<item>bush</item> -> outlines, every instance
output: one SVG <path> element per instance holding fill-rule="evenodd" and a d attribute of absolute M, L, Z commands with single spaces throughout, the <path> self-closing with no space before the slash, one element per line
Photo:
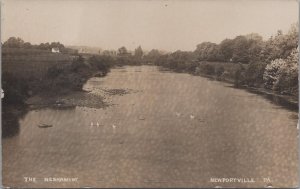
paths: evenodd
<path fill-rule="evenodd" d="M 196 71 L 197 63 L 195 62 L 186 62 L 185 65 L 185 70 L 189 73 L 194 73 Z"/>
<path fill-rule="evenodd" d="M 297 94 L 298 92 L 298 59 L 299 51 L 298 49 L 294 49 L 290 55 L 285 59 L 277 59 L 273 60 L 270 64 L 267 65 L 263 76 L 265 87 L 271 89 L 275 90 L 280 92 Z"/>
<path fill-rule="evenodd" d="M 217 77 L 219 77 L 223 74 L 225 70 L 223 66 L 221 66 L 216 69 L 216 73 Z"/>
<path fill-rule="evenodd" d="M 264 81 L 263 80 L 263 75 L 265 70 L 266 64 L 267 63 L 260 62 L 256 62 L 254 63 L 250 63 L 245 72 L 245 81 L 248 86 L 251 86 L 258 87 L 262 85 Z"/>
<path fill-rule="evenodd" d="M 245 84 L 245 69 L 242 65 L 241 63 L 240 66 L 235 72 L 234 75 L 234 86 L 236 87 L 240 87 L 240 86 Z"/>
<path fill-rule="evenodd" d="M 84 59 L 80 56 L 79 55 L 78 59 L 73 60 L 73 61 L 70 68 L 71 68 L 71 71 L 76 72 L 78 72 L 82 70 L 89 69 L 88 65 L 86 63 L 85 65 Z"/>
<path fill-rule="evenodd" d="M 59 93 L 66 93 L 72 90 L 81 90 L 83 85 L 87 80 L 87 79 L 91 77 L 93 73 L 93 71 L 87 63 L 86 64 L 84 60 L 80 55 L 79 58 L 73 61 L 71 64 L 63 66 L 57 65 L 54 66 L 49 68 L 46 76 L 40 83 L 40 87 L 38 92 L 42 92 L 43 94 L 43 91 Z"/>
<path fill-rule="evenodd" d="M 202 73 L 209 75 L 214 75 L 215 73 L 215 67 L 213 65 L 207 64 L 202 65 L 200 66 L 200 70 L 202 70 Z"/>
<path fill-rule="evenodd" d="M 263 77 L 264 83 L 266 88 L 272 89 L 277 81 L 278 81 L 280 75 L 282 71 L 286 64 L 286 61 L 282 59 L 276 59 L 271 62 L 271 63 L 266 66 L 265 71 Z"/>
<path fill-rule="evenodd" d="M 107 73 L 110 71 L 110 67 L 112 67 L 115 63 L 114 59 L 112 57 L 108 56 L 92 56 L 92 57 L 88 59 L 88 63 L 93 67 L 97 69 L 97 70 L 102 72 L 106 74 Z"/>

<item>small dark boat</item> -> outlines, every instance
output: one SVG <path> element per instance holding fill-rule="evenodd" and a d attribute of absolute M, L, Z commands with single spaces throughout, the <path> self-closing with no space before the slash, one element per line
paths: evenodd
<path fill-rule="evenodd" d="M 53 127 L 53 125 L 43 124 L 38 125 L 39 128 L 46 128 Z"/>

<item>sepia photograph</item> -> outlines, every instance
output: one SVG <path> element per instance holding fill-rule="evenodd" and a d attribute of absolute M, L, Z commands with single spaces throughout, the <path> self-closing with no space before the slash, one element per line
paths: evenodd
<path fill-rule="evenodd" d="M 299 187 L 299 141 L 298 107 L 299 97 L 298 72 L 299 50 L 298 44 L 299 32 L 299 0 L 9 0 L 1 0 L 1 108 L 2 186 L 6 188 L 295 188 Z"/>

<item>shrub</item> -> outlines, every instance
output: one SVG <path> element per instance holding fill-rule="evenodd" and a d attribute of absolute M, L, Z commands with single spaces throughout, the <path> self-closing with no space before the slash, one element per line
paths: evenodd
<path fill-rule="evenodd" d="M 112 57 L 108 56 L 92 56 L 92 57 L 88 59 L 88 63 L 93 67 L 100 71 L 101 71 L 106 74 L 107 73 L 109 72 L 111 65 L 112 67 L 115 63 L 114 59 Z"/>
<path fill-rule="evenodd" d="M 263 80 L 266 82 L 264 83 L 266 88 L 272 89 L 275 84 L 278 80 L 280 75 L 280 72 L 284 69 L 282 68 L 286 65 L 286 61 L 282 59 L 276 59 L 271 62 L 271 63 L 266 66 L 265 71 L 263 75 Z"/>
<path fill-rule="evenodd" d="M 216 69 L 216 73 L 217 77 L 219 77 L 223 74 L 225 70 L 223 66 L 221 66 Z"/>
<path fill-rule="evenodd" d="M 197 63 L 195 62 L 186 62 L 185 65 L 185 70 L 189 73 L 194 73 L 196 71 Z"/>
<path fill-rule="evenodd" d="M 215 73 L 215 67 L 213 65 L 207 64 L 203 64 L 205 65 L 202 65 L 200 69 L 201 69 L 204 74 L 210 75 L 214 75 Z"/>
<path fill-rule="evenodd" d="M 267 65 L 264 73 L 263 78 L 265 82 L 265 87 L 271 89 L 281 92 L 290 93 L 298 93 L 298 59 L 299 51 L 298 49 L 294 49 L 289 56 L 285 59 L 277 59 L 273 60 L 270 64 Z"/>
<path fill-rule="evenodd" d="M 234 86 L 236 87 L 240 87 L 240 86 L 245 84 L 245 69 L 241 63 L 240 66 L 240 67 L 235 70 L 234 75 Z"/>
<path fill-rule="evenodd" d="M 256 62 L 254 63 L 250 63 L 245 72 L 245 81 L 248 86 L 257 86 L 255 87 L 262 85 L 264 81 L 263 80 L 263 75 L 265 70 L 266 64 L 267 63 L 260 62 Z"/>
<path fill-rule="evenodd" d="M 70 68 L 71 68 L 71 71 L 78 72 L 83 69 L 88 69 L 88 65 L 86 64 L 85 64 L 84 60 L 80 55 L 79 58 L 74 60 L 73 61 Z"/>

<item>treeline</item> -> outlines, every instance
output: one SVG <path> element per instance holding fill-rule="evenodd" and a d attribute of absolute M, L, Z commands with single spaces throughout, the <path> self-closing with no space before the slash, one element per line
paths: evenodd
<path fill-rule="evenodd" d="M 270 37 L 269 39 L 265 40 L 259 34 L 253 33 L 246 35 L 242 35 L 238 36 L 233 39 L 226 39 L 218 44 L 209 42 L 199 43 L 194 51 L 176 51 L 171 53 L 167 53 L 154 49 L 146 54 L 142 49 L 139 45 L 133 52 L 129 52 L 124 46 L 115 51 L 103 51 L 102 56 L 108 56 L 113 57 L 109 62 L 114 65 L 133 65 L 152 64 L 170 69 L 177 72 L 185 72 L 197 75 L 202 75 L 212 77 L 218 80 L 225 80 L 233 83 L 237 87 L 252 87 L 269 89 L 283 94 L 298 95 L 298 39 L 298 24 L 293 24 L 290 28 L 288 32 L 284 34 L 281 30 L 277 31 L 276 35 Z"/>
<path fill-rule="evenodd" d="M 49 43 L 49 42 L 37 44 L 31 44 L 30 42 L 26 42 L 22 39 L 18 37 L 11 37 L 6 41 L 2 44 L 3 49 L 4 48 L 10 48 L 15 49 L 13 48 L 24 49 L 37 49 L 41 50 L 50 51 L 54 48 L 59 50 L 59 52 L 66 53 L 77 53 L 77 51 L 69 48 L 67 48 L 62 44 L 59 42 L 53 42 Z"/>
<path fill-rule="evenodd" d="M 177 51 L 170 53 L 164 52 L 154 49 L 147 53 L 139 46 L 132 52 L 128 51 L 124 46 L 115 51 L 106 50 L 97 55 L 85 55 L 83 63 L 75 63 L 79 66 L 86 66 L 98 70 L 106 70 L 115 65 L 121 66 L 126 65 L 137 65 L 150 64 L 164 67 L 179 72 L 186 72 L 196 75 L 200 75 L 212 77 L 218 80 L 223 80 L 231 82 L 237 87 L 252 87 L 269 89 L 283 94 L 298 95 L 298 56 L 299 52 L 298 45 L 298 24 L 293 24 L 288 32 L 284 34 L 280 29 L 275 36 L 271 36 L 269 39 L 265 40 L 258 34 L 253 33 L 251 34 L 238 36 L 233 39 L 226 39 L 218 44 L 209 42 L 204 42 L 198 45 L 194 51 Z M 19 48 L 38 48 L 48 50 L 54 46 L 65 47 L 59 43 L 47 43 L 33 46 L 19 38 L 11 38 L 3 44 L 4 47 Z M 72 80 L 65 79 L 61 84 L 67 86 L 67 83 L 63 84 L 63 82 L 67 82 L 73 87 Z M 60 71 L 59 77 L 63 78 L 66 73 Z M 74 72 L 74 69 L 69 68 L 68 73 Z M 54 73 L 59 71 L 54 69 Z"/>
<path fill-rule="evenodd" d="M 279 30 L 275 36 L 270 37 L 267 41 L 263 41 L 263 38 L 258 34 L 253 33 L 248 35 L 242 36 L 238 36 L 233 39 L 225 39 L 219 44 L 212 43 L 206 42 L 199 44 L 194 52 L 196 56 L 199 61 L 219 61 L 223 62 L 248 63 L 260 61 L 270 62 L 272 60 L 279 58 L 287 58 L 291 53 L 293 49 L 297 47 L 298 43 L 298 29 L 296 25 L 293 25 L 288 33 L 284 34 Z"/>
<path fill-rule="evenodd" d="M 213 77 L 219 80 L 226 80 L 234 83 L 238 87 L 244 86 L 253 87 L 263 87 L 283 94 L 298 95 L 298 56 L 299 52 L 298 47 L 298 25 L 294 24 L 286 34 L 279 30 L 276 35 L 264 41 L 260 35 L 254 33 L 242 36 L 238 36 L 233 39 L 224 39 L 221 43 L 217 44 L 209 42 L 205 42 L 198 45 L 195 51 L 177 51 L 172 53 L 164 54 L 155 53 L 155 56 L 144 56 L 144 61 L 152 62 L 156 65 L 168 68 L 178 72 L 186 72 L 197 75 L 204 75 Z M 158 52 L 156 49 L 150 52 Z"/>
<path fill-rule="evenodd" d="M 102 57 L 107 57 L 105 58 L 110 57 L 109 62 L 113 65 L 121 66 L 128 65 L 140 65 L 151 64 L 153 65 L 157 59 L 161 57 L 163 55 L 168 54 L 164 51 L 162 51 L 155 49 L 150 50 L 152 51 L 146 52 L 144 51 L 141 46 L 136 47 L 133 51 L 129 51 L 124 45 L 116 50 L 105 50 L 98 54 L 93 56 Z"/>
<path fill-rule="evenodd" d="M 114 64 L 119 66 L 126 65 L 139 65 L 143 64 L 143 59 L 144 53 L 141 47 L 142 46 L 139 46 L 135 49 L 133 53 L 129 52 L 126 48 L 127 47 L 121 46 L 117 51 L 115 55 L 116 55 L 114 60 L 115 60 Z"/>

